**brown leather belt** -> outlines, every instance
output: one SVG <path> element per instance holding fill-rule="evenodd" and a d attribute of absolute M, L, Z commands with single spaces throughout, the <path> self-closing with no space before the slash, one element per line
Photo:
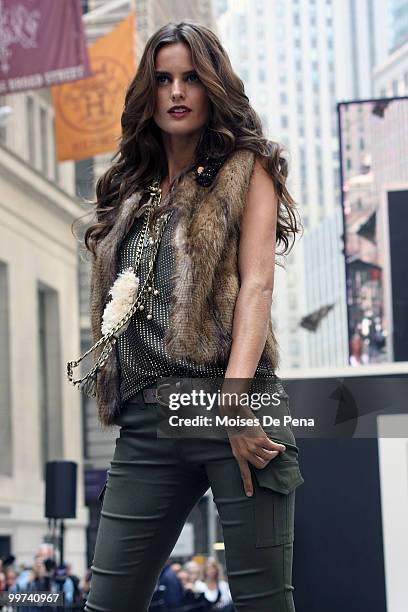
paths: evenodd
<path fill-rule="evenodd" d="M 174 393 L 187 393 L 191 392 L 193 388 L 202 388 L 214 392 L 215 388 L 210 385 L 208 389 L 203 379 L 184 377 L 180 378 L 174 377 L 163 377 L 157 380 L 154 386 L 144 388 L 136 393 L 129 401 L 139 403 L 144 402 L 148 404 L 159 404 L 167 407 L 169 404 L 169 396 Z M 288 397 L 281 383 L 277 381 L 275 389 Z"/>
<path fill-rule="evenodd" d="M 150 387 L 142 389 L 143 399 L 144 403 L 158 403 L 163 405 L 168 406 L 168 399 L 166 404 L 165 397 L 171 395 L 169 393 L 180 392 L 181 385 L 181 381 L 178 381 L 172 384 L 170 383 L 163 383 Z"/>

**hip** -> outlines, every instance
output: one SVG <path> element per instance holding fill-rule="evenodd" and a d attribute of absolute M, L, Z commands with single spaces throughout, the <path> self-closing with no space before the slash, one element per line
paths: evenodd
<path fill-rule="evenodd" d="M 121 436 L 149 436 L 156 439 L 177 439 L 192 440 L 197 443 L 212 442 L 230 444 L 225 427 L 215 426 L 215 419 L 219 416 L 216 408 L 212 411 L 203 409 L 200 403 L 178 406 L 177 410 L 169 403 L 174 393 L 191 393 L 193 388 L 197 388 L 197 379 L 170 377 L 159 379 L 155 385 L 143 388 L 134 395 L 122 403 L 120 412 L 115 421 L 121 429 Z M 278 406 L 265 408 L 256 403 L 260 394 L 256 389 L 252 391 L 251 400 L 254 404 L 253 414 L 258 418 L 261 425 L 266 434 L 271 440 L 285 444 L 296 457 L 299 451 L 294 434 L 290 426 L 285 424 L 285 417 L 290 416 L 289 398 L 279 381 L 275 381 L 272 388 L 271 383 L 261 382 L 261 389 L 264 394 L 266 389 L 274 390 L 274 397 L 278 402 Z M 179 427 L 178 422 L 183 419 L 188 422 L 186 426 Z M 203 380 L 199 380 L 198 385 L 201 390 L 204 385 Z M 259 381 L 255 381 L 255 389 L 259 388 Z M 214 389 L 213 380 L 210 387 Z"/>

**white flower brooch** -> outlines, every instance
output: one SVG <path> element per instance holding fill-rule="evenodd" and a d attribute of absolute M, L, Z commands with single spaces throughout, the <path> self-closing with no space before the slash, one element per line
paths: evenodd
<path fill-rule="evenodd" d="M 139 285 L 139 278 L 135 274 L 132 267 L 119 274 L 109 292 L 112 298 L 106 305 L 103 313 L 101 329 L 103 335 L 107 334 L 113 330 L 129 311 L 135 302 Z M 130 317 L 126 324 L 120 330 L 120 334 L 126 330 L 130 322 Z"/>

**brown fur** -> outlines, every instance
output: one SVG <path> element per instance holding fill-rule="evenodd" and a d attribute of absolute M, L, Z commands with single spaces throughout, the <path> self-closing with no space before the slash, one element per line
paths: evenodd
<path fill-rule="evenodd" d="M 172 279 L 174 290 L 170 306 L 169 323 L 165 338 L 166 351 L 174 359 L 187 359 L 203 364 L 227 359 L 230 351 L 234 309 L 239 290 L 238 253 L 239 230 L 248 187 L 256 155 L 248 150 L 238 150 L 229 156 L 210 187 L 204 187 L 195 182 L 193 172 L 184 177 L 177 188 L 174 200 L 174 211 L 176 226 L 172 239 L 175 253 L 175 267 Z M 96 260 L 92 263 L 91 292 L 91 319 L 94 344 L 101 336 L 100 329 L 103 311 L 109 295 L 109 290 L 117 276 L 119 247 L 132 225 L 141 193 L 138 192 L 123 202 L 114 225 L 110 232 L 98 245 Z M 111 425 L 115 416 L 120 410 L 120 377 L 115 347 L 102 370 L 98 373 L 97 386 L 97 401 L 100 422 L 106 426 Z M 279 366 L 279 353 L 270 318 L 268 324 L 268 333 L 264 351 L 274 369 Z"/>

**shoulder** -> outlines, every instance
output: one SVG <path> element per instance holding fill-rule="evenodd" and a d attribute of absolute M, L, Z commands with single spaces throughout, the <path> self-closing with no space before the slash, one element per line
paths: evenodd
<path fill-rule="evenodd" d="M 257 155 L 254 160 L 253 167 L 250 179 L 248 198 L 252 200 L 254 198 L 264 200 L 276 199 L 276 192 L 274 180 L 265 167 L 265 162 Z"/>

